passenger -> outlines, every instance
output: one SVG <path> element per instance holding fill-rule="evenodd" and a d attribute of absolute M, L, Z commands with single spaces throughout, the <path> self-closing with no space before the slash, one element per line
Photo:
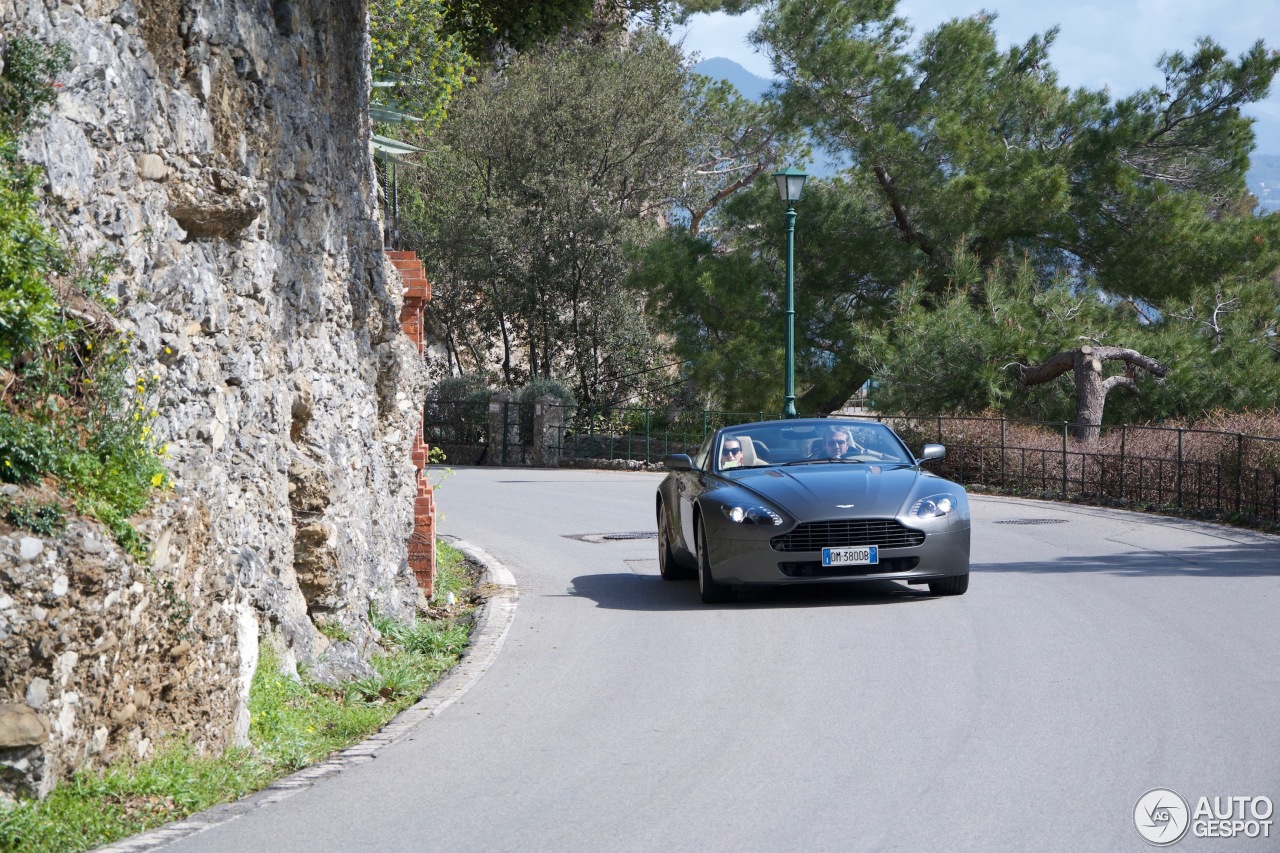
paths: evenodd
<path fill-rule="evenodd" d="M 741 467 L 743 460 L 743 450 L 740 440 L 733 437 L 725 439 L 722 445 L 720 464 L 721 469 Z"/>

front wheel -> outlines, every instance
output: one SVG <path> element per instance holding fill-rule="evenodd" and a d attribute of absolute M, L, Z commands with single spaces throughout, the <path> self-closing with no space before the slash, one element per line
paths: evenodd
<path fill-rule="evenodd" d="M 720 603 L 730 600 L 732 589 L 727 585 L 715 581 L 712 575 L 708 550 L 703 526 L 699 521 L 695 532 L 697 547 L 697 574 L 701 598 L 704 603 Z"/>
<path fill-rule="evenodd" d="M 658 508 L 659 568 L 662 579 L 670 581 L 690 578 L 693 573 L 678 563 L 671 545 L 670 527 L 667 513 L 664 506 L 660 504 Z"/>
<path fill-rule="evenodd" d="M 969 573 L 967 572 L 961 575 L 949 577 L 938 581 L 930 581 L 928 584 L 931 594 L 942 596 L 955 596 L 962 595 L 967 591 L 969 580 Z"/>

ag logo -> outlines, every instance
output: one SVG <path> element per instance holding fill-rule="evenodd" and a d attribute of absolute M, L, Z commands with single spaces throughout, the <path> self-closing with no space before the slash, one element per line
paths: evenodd
<path fill-rule="evenodd" d="M 1134 808 L 1134 822 L 1137 830 L 1144 840 L 1155 846 L 1167 846 L 1178 842 L 1185 834 L 1189 825 L 1189 811 L 1186 801 L 1177 793 L 1169 789 L 1157 788 L 1149 791 L 1140 798 Z"/>

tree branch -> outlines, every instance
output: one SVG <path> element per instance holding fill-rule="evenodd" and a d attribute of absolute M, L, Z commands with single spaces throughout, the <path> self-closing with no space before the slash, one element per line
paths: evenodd
<path fill-rule="evenodd" d="M 725 199 L 734 193 L 749 185 L 765 168 L 764 163 L 759 163 L 740 179 L 724 187 L 712 196 L 708 204 L 698 210 L 690 209 L 691 219 L 690 230 L 693 235 L 697 235 L 700 223 L 704 217 L 714 209 Z"/>
<path fill-rule="evenodd" d="M 1017 366 L 1018 381 L 1023 387 L 1041 384 L 1051 380 L 1073 369 L 1076 355 L 1079 350 L 1071 350 L 1058 353 L 1040 365 L 1032 366 L 1021 364 Z"/>
<path fill-rule="evenodd" d="M 1141 368 L 1156 377 L 1163 377 L 1167 375 L 1169 370 L 1167 366 L 1154 359 L 1128 348 L 1111 346 L 1093 348 L 1093 357 L 1102 360 L 1110 360 L 1117 359 L 1122 360 L 1132 367 Z"/>
<path fill-rule="evenodd" d="M 885 168 L 881 165 L 875 165 L 874 172 L 878 182 L 883 190 L 893 212 L 898 229 L 904 241 L 915 245 L 927 255 L 932 256 L 934 251 L 931 241 L 916 230 L 905 210 L 897 194 L 896 186 Z"/>
<path fill-rule="evenodd" d="M 1086 357 L 1099 363 L 1108 360 L 1123 360 L 1129 367 L 1128 375 L 1110 378 L 1104 381 L 1113 384 L 1132 383 L 1133 369 L 1140 368 L 1157 377 L 1167 376 L 1168 368 L 1156 360 L 1131 349 L 1117 346 L 1085 346 L 1076 349 L 1060 352 L 1038 366 L 1018 365 L 1018 380 L 1022 386 L 1027 387 L 1044 383 L 1074 369 L 1078 359 Z M 1095 370 L 1101 369 L 1095 365 Z"/>
<path fill-rule="evenodd" d="M 1109 393 L 1113 388 L 1122 387 L 1127 389 L 1137 394 L 1141 393 L 1139 388 L 1134 380 L 1126 375 L 1115 375 L 1104 380 L 1102 384 L 1104 394 Z"/>

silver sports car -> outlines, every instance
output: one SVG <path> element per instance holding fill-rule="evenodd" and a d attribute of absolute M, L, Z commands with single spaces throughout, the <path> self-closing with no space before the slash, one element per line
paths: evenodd
<path fill-rule="evenodd" d="M 656 494 L 660 568 L 664 580 L 697 577 L 704 602 L 725 601 L 737 586 L 892 580 L 928 585 L 934 595 L 962 595 L 968 588 L 970 551 L 970 512 L 964 487 L 922 469 L 920 463 L 946 455 L 943 445 L 925 444 L 918 459 L 891 429 L 874 421 L 826 418 L 771 421 L 727 427 L 711 435 L 693 457 L 675 453 L 664 460 L 669 472 Z"/>

